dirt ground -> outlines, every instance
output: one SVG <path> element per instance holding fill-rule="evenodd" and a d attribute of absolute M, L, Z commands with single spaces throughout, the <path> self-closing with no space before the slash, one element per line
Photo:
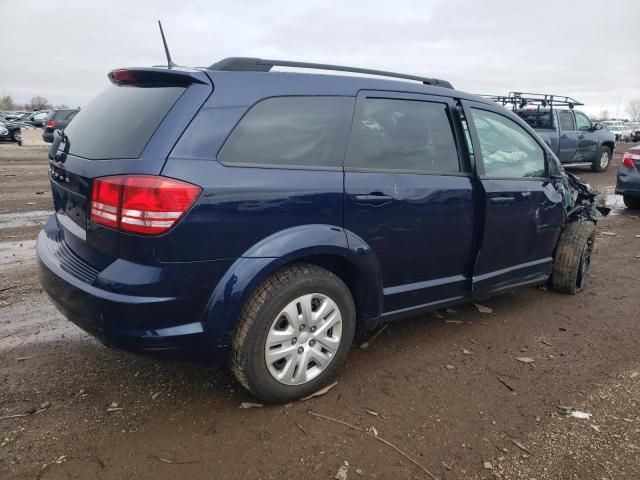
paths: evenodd
<path fill-rule="evenodd" d="M 640 479 L 640 338 L 638 290 L 640 283 L 640 212 L 627 211 L 612 191 L 624 144 L 620 145 L 607 173 L 574 170 L 598 189 L 614 211 L 600 222 L 588 289 L 575 297 L 529 287 L 485 301 L 494 313 L 482 313 L 472 305 L 393 323 L 364 348 L 354 347 L 335 387 L 324 396 L 285 405 L 243 409 L 240 403 L 256 401 L 240 388 L 226 369 L 214 371 L 198 367 L 160 363 L 109 350 L 65 320 L 42 294 L 35 272 L 34 239 L 52 206 L 47 177 L 46 148 L 0 144 L 0 479 L 119 479 L 123 478 L 188 479 L 374 478 L 379 479 Z M 338 419 L 358 429 L 312 414 Z"/>

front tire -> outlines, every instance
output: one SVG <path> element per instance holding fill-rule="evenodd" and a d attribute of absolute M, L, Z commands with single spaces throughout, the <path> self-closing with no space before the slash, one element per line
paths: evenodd
<path fill-rule="evenodd" d="M 592 171 L 597 172 L 601 172 L 606 171 L 610 164 L 611 157 L 612 153 L 608 147 L 602 146 L 599 150 L 598 154 L 596 158 L 593 162 L 591 167 Z"/>
<path fill-rule="evenodd" d="M 347 356 L 355 332 L 356 314 L 354 303 L 349 289 L 336 275 L 318 266 L 307 264 L 294 264 L 278 271 L 261 284 L 247 302 L 243 310 L 232 342 L 231 369 L 240 383 L 257 398 L 267 403 L 284 403 L 306 396 L 318 390 L 329 383 Z"/>
<path fill-rule="evenodd" d="M 581 291 L 586 285 L 592 252 L 595 241 L 595 224 L 589 221 L 576 221 L 566 225 L 561 234 L 556 251 L 551 279 L 551 285 L 554 290 L 562 293 L 575 294 Z"/>
<path fill-rule="evenodd" d="M 623 195 L 623 201 L 627 208 L 634 209 L 640 209 L 640 197 L 633 196 L 627 195 Z"/>

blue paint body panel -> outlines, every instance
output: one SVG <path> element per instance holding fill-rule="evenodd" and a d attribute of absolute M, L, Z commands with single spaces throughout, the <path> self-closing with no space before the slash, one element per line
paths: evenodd
<path fill-rule="evenodd" d="M 348 270 L 357 308 L 359 334 L 387 320 L 484 297 L 511 287 L 545 282 L 551 271 L 553 252 L 566 215 L 551 179 L 485 179 L 479 173 L 480 155 L 470 156 L 463 146 L 462 128 L 457 117 L 451 121 L 463 171 L 458 174 L 420 174 L 374 171 L 356 171 L 342 166 L 322 168 L 274 168 L 224 165 L 217 157 L 231 130 L 254 104 L 268 97 L 333 95 L 357 98 L 364 92 L 395 98 L 436 99 L 462 111 L 472 101 L 494 109 L 493 103 L 458 91 L 414 83 L 353 77 L 291 73 L 226 72 L 176 69 L 173 73 L 198 80 L 189 86 L 158 127 L 139 158 L 93 161 L 68 154 L 64 163 L 51 160 L 51 180 L 56 212 L 36 241 L 43 286 L 60 310 L 71 320 L 115 348 L 213 363 L 225 357 L 244 304 L 262 281 L 287 264 L 301 261 L 314 262 L 329 269 Z M 90 222 L 88 212 L 93 178 L 133 173 L 166 176 L 199 185 L 203 192 L 186 216 L 170 232 L 154 237 L 119 232 Z M 491 198 L 508 194 L 515 198 L 509 205 L 494 205 Z M 542 141 L 518 116 L 502 111 L 532 134 L 542 146 Z M 362 199 L 372 191 L 390 197 L 386 202 Z M 475 152 L 480 150 L 472 131 Z"/>

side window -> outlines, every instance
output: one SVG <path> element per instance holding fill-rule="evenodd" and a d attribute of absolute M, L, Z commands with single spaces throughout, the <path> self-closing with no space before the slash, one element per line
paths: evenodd
<path fill-rule="evenodd" d="M 33 116 L 33 120 L 35 121 L 42 120 L 48 115 L 48 112 L 42 112 Z"/>
<path fill-rule="evenodd" d="M 588 117 L 584 114 L 580 112 L 574 112 L 575 114 L 577 125 L 577 129 L 581 131 L 587 131 L 591 129 L 591 122 Z"/>
<path fill-rule="evenodd" d="M 397 99 L 367 98 L 363 100 L 362 113 L 357 124 L 353 126 L 353 139 L 346 165 L 355 168 L 398 171 L 407 171 L 420 173 L 439 172 L 460 172 L 459 160 L 447 105 L 443 103 Z"/>
<path fill-rule="evenodd" d="M 542 147 L 533 139 L 531 135 L 515 122 L 501 115 L 488 111 L 472 108 L 471 111 L 474 124 L 478 135 L 486 177 L 494 177 L 517 178 L 524 177 L 545 177 L 545 159 Z"/>
<path fill-rule="evenodd" d="M 573 116 L 572 112 L 565 110 L 561 110 L 563 111 L 558 111 L 560 127 L 561 131 L 573 131 L 576 129 L 574 123 Z"/>
<path fill-rule="evenodd" d="M 238 123 L 224 144 L 218 156 L 219 161 L 226 164 L 255 164 L 265 166 L 298 167 L 341 167 L 346 149 L 349 126 L 352 120 L 354 104 L 354 99 L 350 97 L 277 97 L 265 99 L 252 107 Z"/>

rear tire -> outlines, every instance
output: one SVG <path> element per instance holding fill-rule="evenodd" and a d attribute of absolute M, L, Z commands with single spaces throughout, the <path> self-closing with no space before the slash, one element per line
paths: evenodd
<path fill-rule="evenodd" d="M 313 393 L 329 383 L 347 356 L 355 332 L 356 314 L 354 303 L 349 289 L 336 275 L 318 266 L 307 264 L 295 264 L 282 269 L 271 276 L 257 288 L 244 307 L 233 339 L 230 367 L 239 382 L 258 399 L 270 403 L 280 403 L 292 401 Z"/>
<path fill-rule="evenodd" d="M 596 225 L 589 221 L 576 221 L 566 225 L 561 234 L 556 251 L 551 279 L 551 285 L 554 290 L 562 293 L 575 294 L 581 291 L 586 285 L 592 250 L 595 241 Z"/>
<path fill-rule="evenodd" d="M 598 154 L 596 158 L 592 163 L 591 170 L 595 172 L 601 172 L 606 171 L 610 164 L 611 157 L 612 153 L 608 147 L 603 146 L 599 148 Z"/>
<path fill-rule="evenodd" d="M 21 131 L 19 128 L 12 133 L 11 137 L 13 141 L 17 142 L 20 147 L 22 143 Z"/>
<path fill-rule="evenodd" d="M 627 208 L 634 209 L 640 209 L 640 197 L 632 196 L 628 195 L 624 195 L 623 198 L 624 204 L 625 204 Z"/>

